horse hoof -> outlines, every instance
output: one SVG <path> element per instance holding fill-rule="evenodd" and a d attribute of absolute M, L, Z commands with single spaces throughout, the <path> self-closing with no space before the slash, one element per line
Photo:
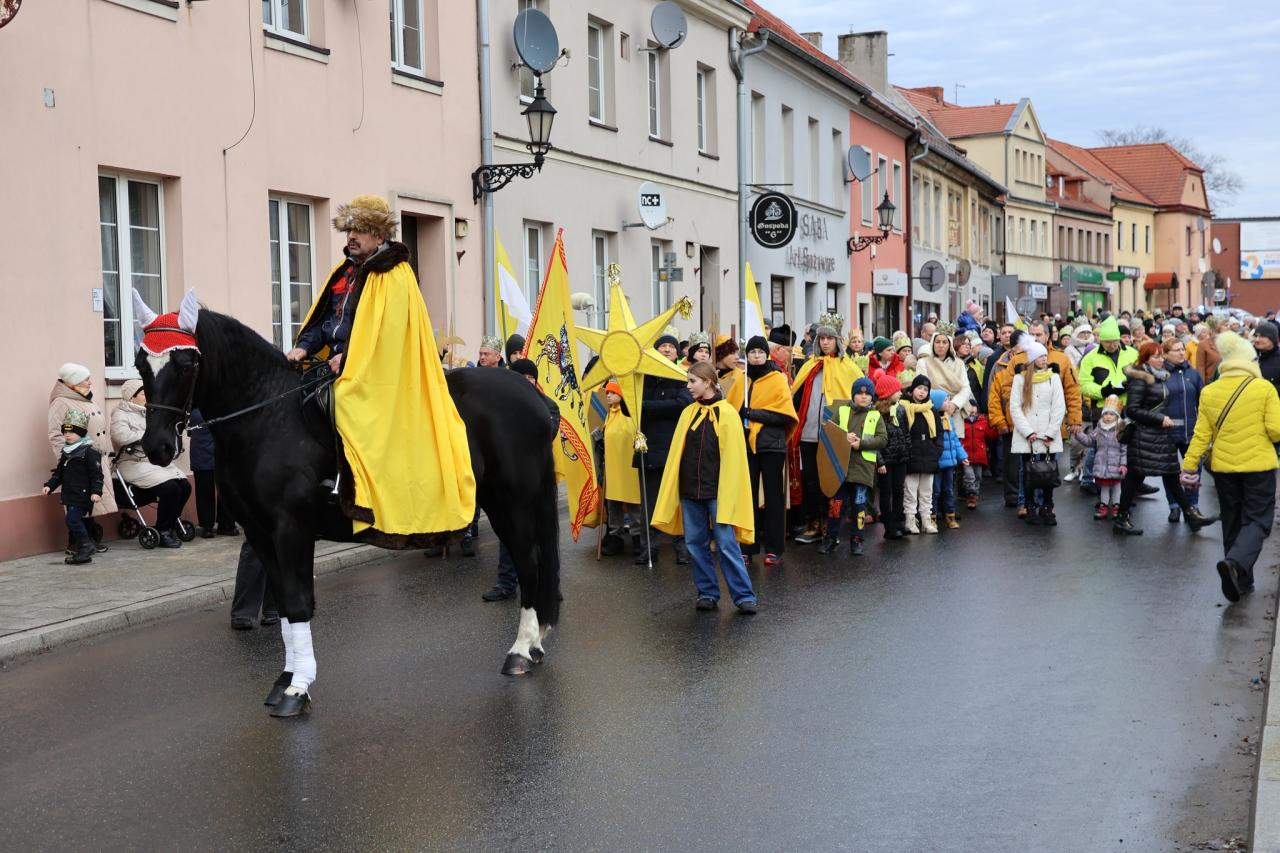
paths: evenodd
<path fill-rule="evenodd" d="M 282 718 L 289 717 L 295 717 L 311 711 L 311 702 L 309 694 L 294 694 L 284 693 L 277 704 L 270 710 L 270 716 Z"/>
<path fill-rule="evenodd" d="M 292 677 L 292 673 L 288 672 L 282 672 L 274 682 L 271 690 L 264 701 L 264 706 L 274 706 L 278 704 L 284 693 L 291 683 Z"/>
<path fill-rule="evenodd" d="M 530 651 L 530 658 L 535 665 L 543 662 L 545 656 L 545 652 L 543 649 L 534 647 Z"/>
<path fill-rule="evenodd" d="M 527 675 L 532 669 L 533 665 L 533 661 L 529 658 L 520 655 L 516 653 L 509 653 L 506 659 L 502 672 L 505 675 L 514 676 Z"/>

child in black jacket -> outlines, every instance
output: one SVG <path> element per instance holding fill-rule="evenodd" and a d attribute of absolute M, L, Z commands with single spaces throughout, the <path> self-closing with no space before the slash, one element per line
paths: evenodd
<path fill-rule="evenodd" d="M 66 524 L 72 536 L 73 553 L 63 561 L 68 564 L 90 563 L 96 547 L 86 528 L 85 518 L 90 516 L 94 505 L 100 501 L 104 484 L 101 456 L 87 436 L 88 414 L 73 409 L 66 413 L 61 429 L 65 444 L 57 466 L 41 491 L 45 496 L 62 487 L 62 503 L 66 512 Z"/>

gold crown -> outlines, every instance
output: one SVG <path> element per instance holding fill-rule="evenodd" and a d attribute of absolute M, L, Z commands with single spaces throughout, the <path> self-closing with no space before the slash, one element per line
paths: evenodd
<path fill-rule="evenodd" d="M 827 312 L 820 315 L 817 320 L 817 326 L 829 326 L 835 329 L 838 334 L 841 330 L 845 319 L 840 314 L 833 312 Z"/>

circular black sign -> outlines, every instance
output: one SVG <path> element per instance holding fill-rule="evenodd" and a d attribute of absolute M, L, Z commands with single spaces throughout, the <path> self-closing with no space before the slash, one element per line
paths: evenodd
<path fill-rule="evenodd" d="M 774 192 L 761 194 L 752 206 L 749 217 L 749 227 L 755 241 L 764 248 L 777 249 L 785 247 L 792 241 L 797 229 L 797 212 L 794 204 L 785 194 Z"/>

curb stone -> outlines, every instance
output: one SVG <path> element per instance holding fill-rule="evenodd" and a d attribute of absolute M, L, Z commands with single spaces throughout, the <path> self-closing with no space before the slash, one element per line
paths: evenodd
<path fill-rule="evenodd" d="M 234 567 L 230 578 L 200 585 L 184 591 L 164 595 L 0 637 L 0 666 L 74 642 L 153 622 L 169 616 L 231 601 L 234 591 Z M 369 545 L 356 545 L 316 559 L 313 572 L 317 577 L 358 567 L 392 553 Z"/>

